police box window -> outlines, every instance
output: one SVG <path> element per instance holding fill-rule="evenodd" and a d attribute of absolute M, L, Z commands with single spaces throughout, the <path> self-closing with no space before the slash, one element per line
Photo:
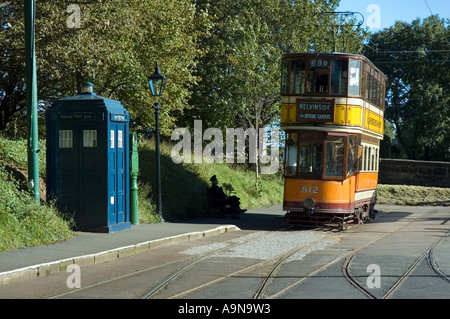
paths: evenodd
<path fill-rule="evenodd" d="M 72 148 L 73 146 L 73 131 L 71 130 L 59 130 L 59 148 Z"/>
<path fill-rule="evenodd" d="M 83 130 L 83 146 L 87 148 L 90 148 L 97 147 L 97 130 Z"/>
<path fill-rule="evenodd" d="M 122 130 L 118 130 L 118 148 L 123 148 L 123 132 Z"/>

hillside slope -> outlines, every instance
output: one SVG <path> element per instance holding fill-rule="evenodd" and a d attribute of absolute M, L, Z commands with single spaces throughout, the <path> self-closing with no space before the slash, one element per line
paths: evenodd
<path fill-rule="evenodd" d="M 74 235 L 70 228 L 70 222 L 65 221 L 56 209 L 50 205 L 44 204 L 38 205 L 26 189 L 26 142 L 22 140 L 20 141 L 10 141 L 6 139 L 0 138 L 0 252 L 26 247 L 52 243 L 68 239 Z"/>

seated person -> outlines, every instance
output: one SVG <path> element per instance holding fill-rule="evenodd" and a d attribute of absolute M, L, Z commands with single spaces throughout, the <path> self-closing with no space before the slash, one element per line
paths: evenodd
<path fill-rule="evenodd" d="M 225 205 L 229 205 L 231 206 L 232 218 L 238 219 L 238 214 L 243 213 L 247 211 L 246 209 L 241 209 L 240 206 L 240 202 L 238 197 L 234 196 L 227 196 L 223 191 L 222 187 L 218 187 L 218 181 L 216 177 L 216 175 L 213 175 L 210 180 L 212 184 L 211 189 L 210 187 L 209 193 L 213 200 L 223 200 Z"/>

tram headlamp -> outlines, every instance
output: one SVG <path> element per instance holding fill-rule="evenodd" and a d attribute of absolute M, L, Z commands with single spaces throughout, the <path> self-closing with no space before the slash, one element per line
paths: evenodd
<path fill-rule="evenodd" d="M 303 204 L 306 209 L 310 209 L 313 208 L 316 203 L 315 199 L 311 197 L 309 197 L 304 200 Z"/>

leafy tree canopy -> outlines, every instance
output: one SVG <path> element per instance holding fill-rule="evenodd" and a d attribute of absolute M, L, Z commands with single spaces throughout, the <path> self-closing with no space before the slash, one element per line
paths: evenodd
<path fill-rule="evenodd" d="M 50 0 L 36 2 L 36 49 L 38 76 L 38 96 L 41 101 L 41 106 L 47 107 L 57 98 L 77 94 L 85 81 L 92 81 L 95 85 L 95 92 L 100 95 L 119 100 L 129 109 L 134 125 L 146 130 L 154 126 L 154 114 L 151 107 L 154 101 L 150 94 L 146 77 L 153 72 L 157 60 L 162 71 L 170 80 L 167 86 L 161 118 L 161 128 L 163 133 L 167 134 L 174 124 L 173 112 L 183 110 L 187 105 L 191 87 L 196 83 L 197 78 L 193 73 L 196 67 L 197 57 L 203 54 L 203 49 L 198 46 L 197 38 L 207 35 L 210 23 L 206 13 L 196 9 L 195 4 L 188 0 L 134 0 L 126 1 L 104 0 L 86 0 L 76 1 L 78 8 L 73 9 L 73 1 Z M 0 130 L 11 129 L 10 125 L 13 119 L 21 119 L 25 108 L 24 89 L 24 30 L 23 1 L 9 1 L 0 8 L 0 46 L 1 50 L 0 61 Z"/>
<path fill-rule="evenodd" d="M 437 160 L 450 160 L 450 30 L 449 19 L 440 19 L 435 15 L 423 20 L 418 19 L 410 23 L 397 21 L 394 26 L 383 30 L 371 36 L 365 54 L 388 76 L 388 88 L 387 105 L 385 117 L 393 125 L 398 149 L 400 153 L 396 156 L 404 156 L 410 159 Z"/>
<path fill-rule="evenodd" d="M 279 114 L 279 98 L 280 60 L 283 53 L 307 51 L 344 51 L 360 53 L 365 32 L 352 26 L 352 21 L 346 21 L 334 14 L 321 14 L 325 12 L 334 12 L 340 0 L 234 0 L 80 0 L 75 2 L 68 0 L 36 1 L 36 45 L 38 84 L 38 95 L 41 111 L 48 107 L 58 98 L 78 94 L 84 81 L 94 82 L 96 94 L 122 101 L 131 113 L 133 129 L 146 131 L 154 127 L 153 99 L 150 95 L 146 77 L 153 72 L 154 65 L 158 60 L 162 73 L 170 79 L 162 102 L 161 133 L 168 136 L 176 125 L 191 127 L 195 118 L 202 118 L 205 126 L 222 128 L 233 125 L 258 128 L 272 122 Z M 24 43 L 23 1 L 4 1 L 0 10 L 0 130 L 19 133 L 26 131 L 19 126 L 25 126 Z"/>

